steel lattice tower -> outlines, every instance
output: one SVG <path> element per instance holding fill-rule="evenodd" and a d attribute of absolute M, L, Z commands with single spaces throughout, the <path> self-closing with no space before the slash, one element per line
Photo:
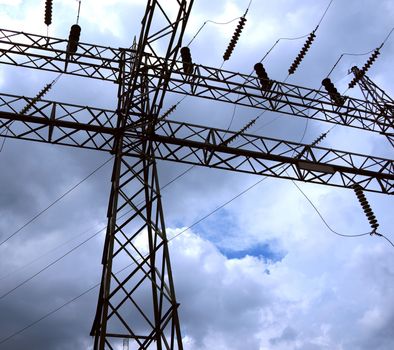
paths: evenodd
<path fill-rule="evenodd" d="M 109 152 L 114 155 L 114 160 L 108 209 L 108 223 L 102 261 L 102 276 L 97 309 L 91 333 L 95 338 L 95 349 L 115 349 L 125 339 L 131 339 L 139 349 L 183 349 L 177 302 L 172 274 L 156 160 L 165 160 L 239 172 L 282 178 L 345 188 L 358 184 L 363 190 L 394 195 L 394 160 L 281 140 L 186 123 L 170 121 L 159 118 L 166 92 L 171 92 L 302 117 L 383 134 L 393 143 L 392 101 L 365 76 L 360 82 L 366 101 L 347 97 L 341 106 L 336 105 L 325 92 L 289 84 L 273 81 L 269 91 L 262 91 L 257 78 L 247 75 L 195 64 L 192 71 L 185 73 L 181 62 L 177 60 L 184 32 L 194 0 L 175 0 L 171 2 L 172 11 L 167 11 L 169 0 L 148 0 L 138 41 L 131 49 L 118 49 L 83 43 L 79 43 L 78 52 L 71 56 L 66 51 L 66 40 L 0 29 L 1 54 L 0 63 L 114 82 L 118 84 L 118 108 L 114 111 L 45 100 L 35 101 L 31 98 L 0 93 L 0 130 L 7 131 L 2 136 Z M 20 113 L 18 106 L 31 103 L 31 109 L 26 113 Z M 157 41 L 166 50 L 162 57 L 155 50 Z M 141 246 L 140 241 L 147 243 L 147 248 Z M 239 141 L 236 145 L 232 142 L 236 137 Z"/>

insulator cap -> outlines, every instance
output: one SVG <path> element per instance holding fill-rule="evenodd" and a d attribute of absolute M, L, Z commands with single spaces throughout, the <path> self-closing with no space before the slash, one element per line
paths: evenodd
<path fill-rule="evenodd" d="M 189 47 L 182 47 L 180 51 L 181 53 L 182 60 L 187 62 L 191 62 L 191 55 Z"/>
<path fill-rule="evenodd" d="M 326 78 L 322 80 L 322 84 L 330 96 L 331 99 L 336 105 L 341 106 L 344 104 L 344 99 L 337 90 L 334 85 L 329 78 Z"/>
<path fill-rule="evenodd" d="M 191 54 L 189 47 L 182 47 L 180 51 L 183 64 L 183 69 L 185 74 L 192 74 L 193 72 L 193 65 L 192 61 Z"/>
<path fill-rule="evenodd" d="M 259 78 L 262 90 L 269 91 L 273 83 L 269 78 L 263 65 L 261 62 L 254 64 L 254 68 L 258 77 Z"/>
<path fill-rule="evenodd" d="M 48 27 L 52 22 L 52 6 L 53 0 L 46 0 L 45 7 L 45 18 L 44 22 Z"/>
<path fill-rule="evenodd" d="M 70 30 L 69 39 L 67 47 L 67 51 L 70 53 L 76 53 L 80 37 L 81 29 L 81 27 L 77 24 L 73 24 L 75 25 L 72 25 Z"/>

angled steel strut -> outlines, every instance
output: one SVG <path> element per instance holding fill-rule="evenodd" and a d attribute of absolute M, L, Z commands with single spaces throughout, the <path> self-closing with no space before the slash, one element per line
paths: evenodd
<path fill-rule="evenodd" d="M 111 153 L 114 157 L 110 196 L 107 214 L 108 222 L 102 260 L 102 275 L 96 312 L 91 332 L 95 350 L 118 349 L 130 341 L 133 349 L 183 349 L 177 299 L 173 279 L 156 160 L 164 160 L 226 170 L 354 189 L 394 195 L 394 160 L 265 137 L 245 133 L 254 120 L 238 132 L 181 122 L 169 121 L 159 116 L 167 92 L 224 102 L 311 119 L 382 134 L 394 145 L 393 100 L 364 75 L 358 82 L 365 96 L 365 101 L 341 95 L 341 103 L 333 103 L 330 94 L 317 90 L 271 80 L 264 87 L 258 77 L 190 63 L 185 71 L 183 63 L 177 59 L 185 29 L 193 4 L 193 0 L 148 0 L 138 41 L 131 49 L 107 47 L 77 42 L 71 56 L 67 50 L 67 40 L 0 29 L 0 63 L 21 67 L 55 72 L 116 83 L 118 87 L 117 110 L 111 110 L 42 99 L 42 95 L 36 98 L 0 93 L 0 136 L 87 149 Z M 158 47 L 165 48 L 160 53 L 156 51 Z"/>

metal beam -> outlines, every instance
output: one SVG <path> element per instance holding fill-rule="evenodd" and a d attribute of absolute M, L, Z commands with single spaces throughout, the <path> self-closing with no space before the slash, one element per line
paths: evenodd
<path fill-rule="evenodd" d="M 146 134 L 136 128 L 124 130 L 115 127 L 98 125 L 96 116 L 84 123 L 61 119 L 56 116 L 51 118 L 51 114 L 44 115 L 44 110 L 40 108 L 38 116 L 31 115 L 27 116 L 0 111 L 0 128 L 5 135 L 5 127 L 9 129 L 7 137 L 17 138 L 91 149 L 113 152 L 112 142 L 116 134 L 124 134 L 124 142 L 123 155 L 137 158 L 144 147 L 144 140 L 153 142 L 156 159 L 173 161 L 220 169 L 303 181 L 313 183 L 349 188 L 355 183 L 359 183 L 365 190 L 393 195 L 394 177 L 394 164 L 393 160 L 313 146 L 270 138 L 185 123 L 169 121 L 161 121 L 156 127 L 154 133 Z M 100 114 L 100 110 L 92 110 L 87 107 L 80 107 L 81 111 L 91 116 Z M 47 106 L 48 113 L 52 110 L 50 102 L 41 102 Z M 63 110 L 68 110 L 68 105 L 57 104 Z M 236 140 L 229 144 L 227 140 L 237 136 Z M 104 111 L 108 115 L 114 115 L 116 112 Z M 52 138 L 48 137 L 50 128 L 52 128 Z M 82 114 L 78 115 L 83 120 L 88 118 Z"/>
<path fill-rule="evenodd" d="M 394 133 L 393 126 L 388 123 L 381 111 L 381 106 L 373 102 L 346 97 L 344 105 L 339 107 L 332 102 L 329 95 L 323 91 L 298 86 L 274 80 L 270 92 L 262 91 L 257 78 L 252 75 L 238 73 L 194 64 L 192 74 L 184 74 L 182 62 L 174 61 L 174 55 L 162 58 L 155 52 L 143 52 L 139 49 L 139 61 L 137 65 L 147 73 L 149 78 L 149 89 L 155 90 L 160 87 L 172 92 L 187 95 L 270 111 L 352 127 L 380 133 Z M 105 80 L 119 83 L 119 65 L 122 61 L 122 57 L 135 55 L 135 49 L 118 49 L 82 43 L 78 46 L 78 51 L 68 62 L 67 72 L 65 70 L 67 41 L 2 29 L 0 40 L 0 63 L 51 71 Z M 135 80 L 138 74 L 130 75 L 129 79 Z M 153 50 L 153 45 L 146 45 L 148 49 Z M 162 100 L 157 104 L 152 105 L 161 105 Z"/>
<path fill-rule="evenodd" d="M 130 52 L 123 51 L 119 64 L 119 75 L 117 80 L 119 84 L 116 129 L 113 146 L 115 157 L 110 198 L 109 203 L 107 232 L 102 261 L 103 269 L 97 308 L 91 334 L 95 338 L 94 349 L 99 350 L 119 348 L 118 338 L 133 339 L 132 348 L 145 349 L 155 348 L 161 350 L 183 349 L 177 303 L 172 273 L 156 164 L 154 144 L 149 138 L 141 138 L 131 146 L 134 158 L 127 157 L 126 151 L 130 146 L 125 134 L 125 130 L 130 130 L 149 136 L 154 130 L 167 88 L 170 76 L 192 6 L 194 0 L 148 0 L 139 39 L 134 51 Z M 160 39 L 160 47 L 166 47 L 165 58 L 167 65 L 163 67 L 154 84 L 149 84 L 146 73 L 145 51 L 156 57 L 156 41 Z M 133 264 L 124 274 L 116 275 L 116 271 L 128 260 Z M 144 249 L 140 242 L 146 243 L 148 250 Z M 126 210 L 131 212 L 126 217 L 122 215 Z"/>
<path fill-rule="evenodd" d="M 367 75 L 363 74 L 362 76 L 358 78 L 357 83 L 361 90 L 366 100 L 375 104 L 379 106 L 380 112 L 379 120 L 380 119 L 386 124 L 382 130 L 382 135 L 383 133 L 394 148 L 394 138 L 393 134 L 394 126 L 394 100 L 382 89 L 373 82 Z M 356 77 L 359 75 L 359 70 L 356 66 L 352 67 L 352 71 Z"/>

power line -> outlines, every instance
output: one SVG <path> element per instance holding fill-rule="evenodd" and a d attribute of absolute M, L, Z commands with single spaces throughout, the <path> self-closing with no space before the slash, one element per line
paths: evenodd
<path fill-rule="evenodd" d="M 260 61 L 261 62 L 263 62 L 265 59 L 276 46 L 281 40 L 291 41 L 296 40 L 302 39 L 307 37 L 311 34 L 309 33 L 304 35 L 296 37 L 282 37 L 276 40 L 276 41 L 273 45 L 267 52 Z M 316 27 L 315 30 L 316 31 L 325 17 L 327 13 L 327 12 L 331 5 L 333 1 L 334 0 L 331 0 L 329 4 L 325 10 Z"/>
<path fill-rule="evenodd" d="M 386 236 L 380 233 L 376 233 L 378 232 L 374 233 L 383 238 L 394 248 L 394 244 L 393 241 L 392 241 Z"/>
<path fill-rule="evenodd" d="M 383 41 L 381 46 L 382 46 L 387 42 L 394 30 L 394 27 L 393 27 Z"/>
<path fill-rule="evenodd" d="M 310 35 L 309 33 L 303 36 L 295 37 L 284 37 L 277 39 L 273 46 L 270 48 L 260 61 L 261 64 L 269 54 L 281 40 L 289 40 L 289 41 L 302 39 Z M 318 23 L 317 28 L 316 26 L 315 31 L 317 30 L 322 21 L 326 15 L 333 1 L 331 0 L 324 12 Z M 226 131 L 229 131 L 231 127 L 234 120 L 237 108 L 236 104 L 233 109 L 232 115 L 228 126 Z M 233 22 L 241 17 L 237 17 L 230 21 L 222 23 L 210 21 L 217 24 L 227 24 Z M 189 46 L 208 21 L 206 21 L 193 38 L 191 42 L 186 46 Z M 302 139 L 304 138 L 308 124 L 308 120 L 307 120 Z M 251 0 L 245 12 L 244 16 L 246 15 L 250 7 L 252 0 Z M 248 79 L 252 78 L 253 72 L 252 70 L 248 77 Z M 265 111 L 256 117 L 256 122 L 260 117 L 261 115 L 265 113 Z M 225 61 L 223 61 L 220 67 L 220 69 L 224 66 Z M 284 81 L 285 82 L 288 80 L 289 76 L 288 74 Z M 262 129 L 260 127 L 258 130 Z"/>
<path fill-rule="evenodd" d="M 52 248 L 52 249 L 20 267 L 20 268 L 9 273 L 1 277 L 0 278 L 1 281 L 10 275 L 30 265 L 52 252 L 56 250 L 70 242 L 80 237 L 89 231 L 91 230 L 89 229 L 87 230 L 86 230 L 82 233 L 78 234 L 57 246 Z M 187 174 L 190 171 L 196 166 L 194 165 L 179 174 L 171 180 L 161 187 L 162 191 L 163 191 L 169 186 L 180 178 Z M 85 243 L 88 241 L 100 232 L 106 229 L 106 226 L 104 226 L 92 236 L 92 237 L 85 241 Z M 131 209 L 126 211 L 126 212 L 119 216 L 120 219 L 132 211 L 132 209 Z M 63 257 L 67 256 L 71 251 L 67 252 Z M 60 260 L 62 259 L 58 259 L 56 262 Z M 51 267 L 54 264 L 50 264 Z M 29 280 L 31 279 L 30 277 Z"/>
<path fill-rule="evenodd" d="M 47 265 L 43 268 L 19 284 L 15 287 L 4 294 L 0 296 L 0 300 L 28 282 L 67 256 L 72 252 L 86 243 L 96 236 L 101 232 L 106 229 L 106 226 L 100 229 L 87 239 L 68 251 L 60 257 L 55 260 Z M 193 165 L 178 175 L 162 187 L 162 190 L 169 186 L 183 176 L 189 172 L 195 166 Z M 65 242 L 51 250 L 50 252 L 59 248 L 60 247 L 81 236 L 80 234 L 69 240 Z M 23 266 L 25 267 L 43 257 L 43 255 Z M 120 218 L 128 214 L 132 210 L 130 209 L 121 215 Z M 0 279 L 4 279 L 4 275 L 3 277 Z M 8 273 L 5 277 L 9 275 Z M 48 252 L 45 254 L 44 255 L 48 254 Z"/>
<path fill-rule="evenodd" d="M 0 247 L 1 246 L 21 231 L 30 224 L 47 211 L 65 197 L 84 182 L 97 172 L 113 159 L 114 156 L 112 156 L 102 164 L 73 186 L 65 192 L 48 206 L 35 215 L 24 224 L 15 231 L 0 243 Z"/>
<path fill-rule="evenodd" d="M 14 337 L 22 333 L 33 326 L 45 319 L 54 314 L 66 306 L 74 302 L 79 299 L 83 296 L 87 294 L 91 291 L 95 289 L 99 284 L 99 283 L 95 285 L 86 290 L 82 293 L 70 300 L 64 303 L 58 307 L 49 312 L 38 319 L 17 331 L 6 337 L 0 340 L 0 344 L 2 344 L 8 341 Z"/>
<path fill-rule="evenodd" d="M 237 17 L 232 19 L 232 20 L 225 22 L 218 22 L 211 20 L 206 20 L 203 24 L 198 30 L 195 35 L 194 35 L 190 41 L 186 46 L 189 47 L 193 41 L 194 41 L 201 31 L 205 26 L 206 24 L 211 23 L 219 25 L 226 25 L 231 23 L 239 19 L 240 18 L 239 16 Z"/>
<path fill-rule="evenodd" d="M 76 23 L 77 25 L 79 22 L 80 13 L 81 5 L 81 0 L 77 0 L 78 2 L 78 9 Z"/>
<path fill-rule="evenodd" d="M 1 281 L 16 273 L 17 273 L 22 270 L 40 260 L 46 256 L 62 247 L 75 240 L 83 236 L 91 231 L 91 227 L 81 233 L 79 233 L 75 235 L 58 245 L 52 248 L 44 253 L 37 256 L 28 262 L 7 273 L 0 277 L 0 281 Z M 103 230 L 106 228 L 105 226 L 100 229 Z"/>
<path fill-rule="evenodd" d="M 104 230 L 102 229 L 101 229 L 95 233 L 79 244 L 68 251 L 64 254 L 53 261 L 28 278 L 24 280 L 8 291 L 0 296 L 0 300 L 4 298 L 37 276 L 48 269 L 67 256 L 95 237 L 101 232 Z"/>
<path fill-rule="evenodd" d="M 337 60 L 328 74 L 327 77 L 329 77 L 333 71 L 337 66 L 341 60 L 344 56 L 362 56 L 370 54 L 376 50 L 377 49 L 372 49 L 368 51 L 361 53 L 349 53 L 345 52 L 341 54 Z M 394 30 L 394 26 L 387 35 L 380 46 L 380 48 L 382 48 L 389 38 L 393 32 Z M 349 90 L 349 88 L 344 92 L 344 93 Z M 351 74 L 351 72 L 347 74 Z"/>
<path fill-rule="evenodd" d="M 327 228 L 333 233 L 339 236 L 344 237 L 359 237 L 367 235 L 371 234 L 370 233 L 370 232 L 360 234 L 348 235 L 340 233 L 339 233 L 331 228 L 331 227 L 324 218 L 320 211 L 312 201 L 305 193 L 295 182 L 294 180 L 291 180 L 292 182 L 301 193 L 307 200 L 319 216 Z M 286 174 L 288 174 L 286 170 Z"/>
<path fill-rule="evenodd" d="M 325 17 L 327 13 L 333 2 L 333 0 L 331 0 L 329 3 L 322 16 L 318 23 L 317 27 L 319 27 L 321 23 Z"/>
<path fill-rule="evenodd" d="M 52 315 L 61 309 L 77 300 L 99 286 L 101 283 L 97 283 L 77 296 L 51 311 L 46 314 L 35 321 L 26 326 L 10 335 L 0 340 L 0 344 L 2 344 L 25 331 L 41 321 Z M 215 213 L 219 210 L 256 186 L 268 178 L 263 178 L 240 193 L 231 199 L 227 201 L 218 207 L 195 222 L 179 233 L 167 240 L 171 241 L 175 239 L 185 232 Z M 115 274 L 117 274 L 121 272 L 127 268 L 135 264 L 134 262 L 122 269 Z M 64 256 L 58 259 L 59 260 L 69 254 L 65 254 Z M 89 239 L 93 238 L 93 236 L 90 238 Z M 7 294 L 11 293 L 11 291 L 8 293 Z"/>
<path fill-rule="evenodd" d="M 250 8 L 253 1 L 254 0 L 250 0 L 244 15 L 246 15 L 248 12 Z"/>
<path fill-rule="evenodd" d="M 20 334 L 26 330 L 60 310 L 66 306 L 72 303 L 88 293 L 100 285 L 100 283 L 97 283 L 77 296 L 70 300 L 53 310 L 49 312 L 37 320 L 31 323 L 23 328 L 4 338 L 0 340 L 0 344 L 2 344 L 14 337 Z M 167 240 L 172 241 L 178 237 L 215 213 L 241 196 L 246 193 L 259 184 L 268 179 L 268 177 L 264 177 L 266 178 L 261 179 L 216 208 L 196 221 L 192 224 L 180 232 L 176 234 L 172 237 Z M 303 192 L 300 188 L 300 190 L 309 202 L 313 207 L 326 226 L 328 227 L 330 231 L 342 237 L 357 237 L 367 235 L 371 233 L 365 233 L 357 235 L 347 235 L 341 234 L 333 230 L 313 203 Z M 115 273 L 117 274 L 121 272 L 127 268 L 135 264 L 134 262 Z M 391 241 L 388 240 L 388 238 L 382 235 L 388 241 L 394 246 Z"/>

